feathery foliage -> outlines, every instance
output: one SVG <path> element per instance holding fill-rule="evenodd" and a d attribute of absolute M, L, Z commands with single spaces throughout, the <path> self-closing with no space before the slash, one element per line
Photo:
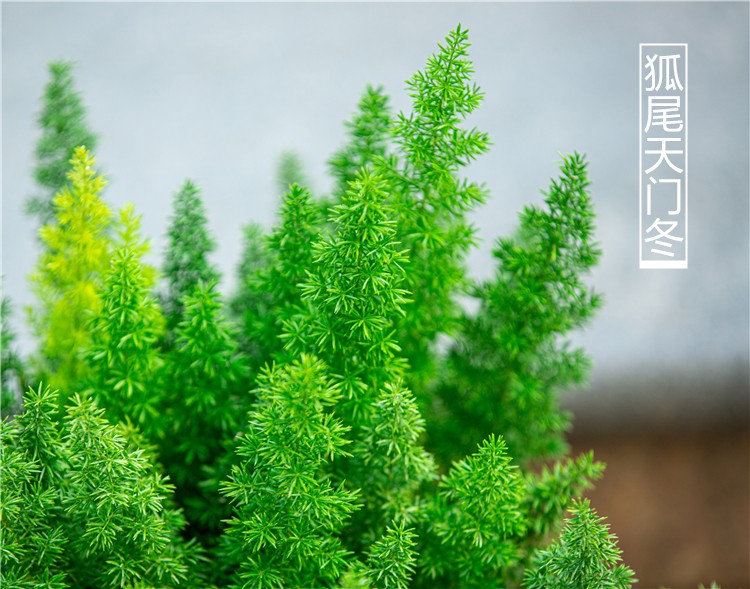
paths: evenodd
<path fill-rule="evenodd" d="M 278 193 L 283 194 L 287 192 L 293 184 L 304 186 L 308 184 L 301 160 L 295 152 L 290 151 L 286 151 L 281 154 L 276 177 Z"/>
<path fill-rule="evenodd" d="M 35 155 L 37 160 L 34 171 L 34 177 L 40 188 L 40 193 L 28 199 L 26 205 L 27 212 L 38 219 L 39 228 L 49 224 L 55 216 L 55 208 L 53 199 L 67 184 L 70 161 L 76 148 L 85 146 L 92 151 L 96 150 L 97 138 L 88 127 L 85 120 L 86 112 L 80 94 L 75 90 L 72 72 L 74 65 L 68 62 L 56 61 L 49 65 L 50 79 L 45 88 L 43 99 L 43 107 L 38 119 L 42 134 L 36 143 Z"/>
<path fill-rule="evenodd" d="M 471 80 L 473 66 L 468 57 L 468 32 L 459 25 L 446 39 L 439 52 L 429 57 L 425 70 L 414 75 L 407 85 L 414 106 L 411 114 L 400 113 L 392 132 L 399 151 L 382 165 L 391 185 L 391 199 L 397 212 L 397 237 L 407 251 L 405 288 L 412 294 L 412 301 L 398 323 L 398 339 L 411 368 L 410 379 L 420 396 L 434 371 L 433 354 L 437 336 L 442 333 L 453 335 L 461 312 L 455 297 L 468 287 L 463 258 L 475 243 L 474 230 L 465 216 L 487 197 L 486 188 L 459 177 L 460 170 L 489 149 L 490 142 L 487 134 L 475 128 L 465 129 L 461 124 L 481 103 L 482 93 Z"/>
<path fill-rule="evenodd" d="M 284 323 L 307 307 L 302 295 L 301 285 L 306 278 L 306 272 L 312 267 L 313 253 L 311 246 L 321 229 L 323 219 L 320 210 L 306 189 L 293 183 L 282 199 L 280 215 L 281 223 L 267 239 L 266 248 L 269 259 L 268 263 L 250 276 L 245 288 L 254 290 L 254 300 L 265 304 L 252 307 L 244 314 L 244 329 L 258 348 L 259 355 L 256 370 L 268 362 L 279 357 L 283 350 L 282 333 Z"/>
<path fill-rule="evenodd" d="M 635 580 L 633 571 L 620 563 L 620 551 L 616 546 L 616 539 L 608 530 L 603 518 L 598 517 L 587 499 L 575 502 L 571 510 L 572 517 L 567 521 L 559 539 L 547 549 L 540 552 L 535 559 L 535 566 L 527 571 L 524 585 L 525 589 L 628 589 Z"/>
<path fill-rule="evenodd" d="M 566 449 L 563 436 L 569 425 L 569 416 L 560 410 L 557 395 L 560 390 L 583 383 L 590 363 L 582 349 L 571 349 L 565 338 L 571 330 L 585 325 L 600 305 L 600 298 L 586 287 L 582 278 L 598 260 L 599 252 L 593 241 L 593 214 L 587 189 L 589 185 L 585 160 L 577 153 L 565 158 L 560 167 L 560 179 L 553 181 L 546 196 L 544 208 L 528 207 L 523 211 L 517 236 L 499 240 L 494 253 L 499 265 L 496 276 L 477 288 L 475 294 L 480 299 L 480 309 L 476 316 L 467 316 L 450 357 L 451 376 L 437 386 L 433 403 L 435 417 L 430 437 L 439 454 L 454 459 L 493 431 L 501 431 L 505 437 L 511 454 L 520 461 L 562 456 Z"/>
<path fill-rule="evenodd" d="M 260 401 L 249 416 L 248 427 L 241 439 L 237 452 L 244 462 L 233 468 L 230 480 L 222 490 L 234 504 L 235 512 L 228 529 L 229 558 L 240 557 L 235 586 L 265 588 L 331 586 L 345 570 L 347 554 L 335 533 L 355 506 L 356 494 L 332 484 L 322 467 L 331 459 L 344 453 L 346 427 L 330 412 L 340 395 L 340 388 L 326 378 L 324 365 L 312 357 L 302 356 L 300 360 L 281 368 L 273 368 L 262 376 L 256 393 Z"/>
<path fill-rule="evenodd" d="M 402 522 L 393 527 L 389 527 L 384 537 L 373 544 L 367 559 L 368 566 L 365 576 L 371 587 L 381 587 L 385 589 L 407 589 L 414 572 L 416 562 L 414 532 L 409 529 L 405 529 Z"/>
<path fill-rule="evenodd" d="M 89 354 L 90 375 L 88 382 L 91 392 L 112 423 L 130 422 L 138 426 L 153 442 L 164 432 L 164 422 L 159 416 L 161 401 L 159 376 L 163 358 L 158 354 L 157 345 L 163 333 L 164 323 L 156 298 L 150 294 L 155 282 L 155 271 L 140 261 L 148 246 L 139 237 L 140 217 L 135 215 L 132 207 L 126 207 L 120 214 L 119 244 L 113 255 L 110 268 L 105 279 L 101 309 L 92 322 L 92 342 Z"/>
<path fill-rule="evenodd" d="M 549 535 L 558 533 L 564 513 L 570 506 L 573 499 L 592 487 L 592 482 L 603 476 L 604 464 L 594 461 L 593 453 L 589 452 L 574 459 L 568 459 L 563 462 L 557 462 L 550 468 L 545 466 L 540 473 L 531 472 L 526 474 L 527 493 L 523 504 L 529 526 L 529 531 L 534 532 L 527 538 L 537 544 L 546 540 Z"/>
<path fill-rule="evenodd" d="M 380 387 L 402 373 L 404 366 L 394 355 L 399 349 L 393 338 L 393 319 L 401 314 L 406 292 L 400 286 L 403 279 L 402 254 L 394 240 L 393 222 L 386 203 L 381 180 L 371 173 L 364 171 L 333 211 L 330 219 L 335 229 L 332 235 L 324 236 L 313 244 L 314 264 L 302 288 L 303 298 L 311 304 L 307 311 L 286 320 L 284 337 L 290 355 L 307 352 L 314 353 L 326 362 L 333 373 L 343 377 L 343 409 L 351 421 L 357 421 L 372 410 L 372 401 Z"/>
<path fill-rule="evenodd" d="M 227 304 L 229 317 L 240 327 L 238 336 L 240 349 L 254 366 L 262 366 L 268 359 L 268 340 L 270 336 L 263 327 L 268 325 L 272 318 L 270 294 L 263 289 L 259 280 L 260 273 L 270 265 L 272 257 L 266 247 L 266 236 L 262 226 L 255 223 L 248 223 L 242 229 L 242 249 L 235 273 L 237 285 Z"/>
<path fill-rule="evenodd" d="M 217 484 L 210 485 L 208 470 L 217 468 L 223 455 L 232 448 L 232 440 L 244 421 L 251 399 L 248 389 L 247 361 L 238 351 L 236 334 L 222 314 L 222 305 L 214 282 L 207 284 L 199 283 L 194 293 L 182 300 L 185 308 L 183 319 L 176 329 L 174 346 L 166 358 L 163 381 L 164 391 L 161 419 L 165 422 L 165 435 L 160 442 L 160 457 L 170 478 L 177 486 L 176 498 L 191 521 L 201 530 L 216 533 L 221 528 L 220 521 L 228 515 L 222 507 Z"/>
<path fill-rule="evenodd" d="M 8 587 L 109 588 L 142 585 L 167 587 L 188 586 L 189 572 L 197 556 L 196 549 L 180 540 L 179 531 L 185 522 L 180 513 L 169 507 L 167 499 L 172 489 L 140 450 L 130 443 L 121 428 L 108 424 L 101 410 L 89 399 L 73 398 L 62 424 L 53 420 L 59 404 L 56 392 L 42 387 L 25 395 L 25 411 L 13 421 L 2 423 L 2 514 L 3 528 L 1 584 Z"/>
<path fill-rule="evenodd" d="M 472 80 L 467 31 L 458 26 L 407 85 L 412 101 L 411 113 L 393 116 L 382 89 L 368 87 L 348 128 L 348 143 L 328 161 L 335 185 L 327 201 L 315 200 L 304 186 L 297 159 L 285 155 L 279 174 L 283 194 L 279 221 L 267 236 L 257 224 L 246 225 L 236 291 L 225 310 L 217 285 L 218 273 L 206 258 L 213 248 L 197 186 L 187 181 L 176 196 L 163 268 L 167 291 L 156 297 L 157 272 L 142 261 L 148 249 L 132 207 L 124 208 L 116 224 L 98 195 L 104 182 L 93 173 L 93 157 L 82 147 L 72 160 L 71 185 L 56 198 L 57 222 L 41 232 L 45 247 L 34 279 L 41 303 L 36 322 L 45 379 L 65 386 L 60 396 L 42 387 L 26 396 L 24 413 L 3 423 L 2 582 L 18 587 L 177 587 L 399 589 L 606 587 L 627 589 L 633 581 L 605 527 L 580 497 L 603 472 L 591 454 L 565 459 L 568 419 L 556 402 L 559 390 L 582 382 L 589 360 L 565 342 L 571 331 L 586 324 L 600 302 L 582 280 L 597 258 L 585 160 L 577 154 L 565 157 L 543 207 L 526 207 L 516 236 L 497 242 L 497 275 L 482 284 L 472 284 L 464 260 L 475 238 L 467 215 L 488 196 L 485 188 L 462 177 L 464 167 L 489 149 L 487 134 L 463 126 L 483 96 Z M 479 303 L 476 315 L 462 311 L 456 296 L 471 293 Z M 440 336 L 450 337 L 448 349 L 437 347 Z M 567 509 L 575 515 L 562 529 Z"/>
<path fill-rule="evenodd" d="M 91 335 L 88 324 L 92 314 L 96 314 L 102 305 L 100 291 L 113 248 L 110 230 L 113 214 L 99 195 L 106 181 L 94 171 L 95 158 L 85 147 L 78 147 L 70 161 L 69 184 L 56 195 L 54 201 L 55 219 L 39 231 L 43 249 L 30 282 L 41 304 L 32 311 L 31 320 L 35 334 L 40 341 L 36 368 L 53 385 L 67 391 L 79 385 L 82 377 L 83 356 L 90 343 Z"/>
<path fill-rule="evenodd" d="M 207 284 L 214 280 L 219 281 L 219 272 L 208 262 L 208 257 L 215 248 L 215 244 L 207 229 L 207 222 L 205 210 L 198 187 L 188 179 L 176 194 L 173 201 L 173 212 L 168 233 L 169 239 L 165 255 L 163 270 L 167 288 L 161 300 L 162 308 L 166 322 L 167 344 L 171 346 L 176 326 L 182 321 L 185 310 L 184 299 L 192 295 L 200 282 Z"/>
<path fill-rule="evenodd" d="M 338 201 L 348 191 L 349 185 L 363 168 L 372 169 L 376 161 L 380 161 L 385 157 L 391 133 L 392 118 L 388 96 L 384 94 L 382 87 L 373 87 L 368 85 L 359 103 L 352 120 L 346 123 L 348 141 L 345 146 L 329 159 L 329 166 L 336 183 L 334 194 Z"/>
<path fill-rule="evenodd" d="M 3 295 L 1 300 L 0 311 L 1 324 L 0 331 L 0 414 L 8 416 L 17 413 L 20 409 L 21 391 L 25 381 L 25 365 L 15 347 L 15 333 L 10 324 L 12 308 L 10 299 Z"/>
<path fill-rule="evenodd" d="M 424 544 L 420 552 L 421 566 L 430 580 L 424 579 L 423 586 L 457 586 L 470 588 L 503 587 L 503 571 L 518 560 L 517 540 L 526 532 L 527 523 L 523 516 L 522 505 L 524 486 L 518 467 L 511 464 L 504 441 L 491 435 L 472 456 L 454 464 L 450 472 L 441 482 L 441 492 L 432 496 L 426 507 L 425 528 L 421 536 Z"/>
<path fill-rule="evenodd" d="M 302 286 L 303 299 L 308 305 L 285 322 L 283 335 L 288 353 L 292 358 L 301 353 L 315 354 L 325 362 L 332 376 L 342 389 L 342 399 L 336 409 L 350 428 L 353 442 L 352 459 L 335 461 L 334 475 L 351 489 L 360 489 L 363 508 L 354 514 L 349 537 L 350 547 L 359 552 L 381 536 L 394 518 L 407 516 L 413 509 L 413 494 L 421 483 L 433 477 L 434 463 L 417 442 L 423 428 L 413 395 L 401 384 L 406 364 L 397 356 L 399 348 L 394 339 L 394 321 L 403 312 L 401 307 L 406 301 L 406 292 L 399 286 L 403 279 L 402 254 L 393 238 L 395 233 L 391 210 L 385 201 L 382 179 L 364 168 L 339 203 L 331 211 L 332 234 L 322 236 L 314 245 L 312 265 Z"/>

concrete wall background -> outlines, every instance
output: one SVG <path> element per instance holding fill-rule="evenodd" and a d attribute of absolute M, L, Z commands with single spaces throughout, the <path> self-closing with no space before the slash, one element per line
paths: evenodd
<path fill-rule="evenodd" d="M 36 255 L 31 223 L 21 214 L 22 201 L 33 189 L 31 174 L 39 98 L 47 78 L 46 64 L 55 58 L 78 61 L 77 82 L 88 106 L 90 126 L 101 136 L 98 158 L 111 183 L 105 195 L 116 206 L 132 200 L 143 215 L 144 233 L 154 239 L 154 259 L 158 264 L 172 194 L 186 177 L 194 178 L 204 191 L 211 227 L 220 242 L 216 260 L 225 273 L 224 290 L 231 289 L 239 249 L 240 225 L 250 219 L 271 226 L 277 205 L 274 177 L 279 154 L 288 148 L 299 152 L 317 193 L 329 189 L 325 160 L 343 141 L 343 126 L 366 83 L 383 83 L 397 110 L 409 108 L 403 82 L 415 72 L 457 22 L 470 29 L 477 80 L 487 97 L 471 123 L 489 132 L 495 143 L 493 151 L 470 168 L 470 174 L 488 184 L 493 199 L 474 216 L 483 244 L 469 259 L 474 275 L 487 276 L 492 270 L 491 247 L 496 238 L 511 231 L 522 204 L 539 202 L 561 154 L 577 149 L 588 154 L 604 258 L 590 281 L 606 296 L 606 306 L 593 325 L 576 339 L 590 350 L 599 372 L 734 363 L 748 358 L 748 5 L 744 3 L 669 3 L 291 4 L 3 3 L 3 267 L 7 292 L 19 306 L 30 303 L 26 280 Z M 690 43 L 690 269 L 684 272 L 638 271 L 638 43 L 667 41 Z"/>

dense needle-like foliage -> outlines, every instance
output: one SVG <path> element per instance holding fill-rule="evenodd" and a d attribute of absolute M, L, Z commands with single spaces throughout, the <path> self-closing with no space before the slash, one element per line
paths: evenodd
<path fill-rule="evenodd" d="M 433 496 L 426 509 L 427 516 L 423 536 L 422 565 L 429 579 L 437 579 L 437 586 L 477 588 L 504 587 L 503 571 L 509 568 L 518 558 L 517 542 L 524 534 L 527 524 L 521 508 L 524 486 L 518 467 L 512 464 L 503 439 L 490 436 L 473 455 L 456 463 L 441 483 L 441 491 Z M 426 581 L 423 586 L 431 586 L 431 581 Z"/>
<path fill-rule="evenodd" d="M 271 296 L 262 286 L 259 276 L 269 265 L 272 257 L 266 246 L 266 237 L 263 227 L 256 223 L 248 223 L 242 229 L 242 250 L 235 274 L 237 285 L 234 292 L 228 302 L 228 312 L 233 321 L 241 327 L 239 335 L 239 345 L 245 357 L 251 360 L 255 366 L 262 366 L 269 358 L 268 341 L 259 342 L 258 333 L 266 333 L 262 326 L 274 321 L 271 309 Z"/>
<path fill-rule="evenodd" d="M 222 305 L 215 282 L 207 284 L 199 283 L 193 294 L 182 300 L 185 308 L 182 321 L 176 328 L 174 345 L 165 362 L 162 420 L 166 422 L 160 455 L 167 473 L 177 486 L 176 497 L 197 530 L 215 534 L 220 528 L 221 519 L 228 515 L 222 507 L 217 484 L 209 484 L 207 468 L 216 469 L 221 467 L 222 456 L 231 451 L 234 436 L 245 421 L 245 415 L 250 406 L 247 360 L 239 353 L 235 332 L 222 313 Z"/>
<path fill-rule="evenodd" d="M 512 455 L 519 461 L 561 456 L 566 448 L 563 435 L 569 426 L 569 416 L 560 410 L 557 400 L 558 391 L 583 382 L 589 363 L 582 349 L 571 349 L 564 338 L 572 329 L 585 325 L 601 302 L 599 296 L 588 289 L 582 278 L 598 260 L 599 252 L 593 241 L 593 216 L 589 194 L 586 161 L 577 153 L 565 158 L 560 167 L 560 178 L 553 181 L 546 195 L 545 208 L 527 207 L 523 212 L 518 232 L 512 239 L 500 239 L 494 252 L 498 265 L 497 276 L 474 289 L 481 306 L 477 315 L 465 317 L 463 327 L 450 356 L 451 375 L 437 386 L 432 400 L 434 413 L 431 441 L 442 454 L 454 458 L 459 457 L 493 431 L 502 431 Z"/>
<path fill-rule="evenodd" d="M 347 192 L 349 185 L 356 177 L 362 168 L 371 169 L 374 165 L 385 157 L 391 133 L 392 116 L 388 102 L 388 98 L 381 87 L 368 86 L 359 103 L 352 121 L 346 123 L 348 143 L 329 160 L 331 172 L 337 182 L 333 194 L 339 198 Z"/>
<path fill-rule="evenodd" d="M 606 529 L 580 497 L 603 472 L 591 454 L 565 458 L 568 418 L 556 403 L 559 390 L 582 381 L 588 362 L 582 351 L 569 349 L 565 337 L 590 319 L 599 302 L 582 280 L 597 258 L 585 159 L 577 154 L 565 157 L 542 206 L 524 210 L 517 235 L 497 242 L 497 275 L 483 284 L 473 284 L 463 264 L 475 237 L 467 215 L 488 196 L 486 188 L 462 178 L 462 170 L 491 144 L 485 132 L 462 126 L 483 96 L 472 80 L 467 31 L 458 26 L 408 84 L 412 111 L 393 116 L 383 89 L 368 87 L 348 128 L 348 142 L 329 161 L 335 185 L 325 202 L 310 195 L 294 157 L 284 157 L 279 177 L 282 193 L 279 222 L 268 234 L 252 223 L 246 226 L 236 289 L 225 310 L 217 285 L 218 272 L 207 261 L 214 244 L 196 186 L 188 181 L 176 196 L 162 278 L 167 290 L 156 295 L 157 272 L 143 261 L 148 248 L 132 207 L 123 208 L 116 223 L 98 195 L 104 183 L 93 171 L 93 156 L 81 146 L 71 160 L 70 185 L 55 198 L 56 220 L 42 231 L 43 249 L 34 279 L 39 298 L 34 324 L 41 343 L 23 413 L 2 425 L 2 581 L 10 587 L 177 587 L 399 589 L 606 587 L 627 589 L 633 581 Z M 478 313 L 464 312 L 457 299 L 463 293 L 478 299 Z M 63 390 L 54 394 L 38 381 L 51 382 Z M 570 506 L 574 515 L 560 535 Z"/>
<path fill-rule="evenodd" d="M 307 180 L 302 163 L 298 155 L 295 152 L 287 151 L 281 154 L 277 174 L 277 188 L 280 194 L 286 193 L 293 184 L 297 184 L 301 186 L 307 185 Z"/>
<path fill-rule="evenodd" d="M 34 177 L 41 190 L 38 194 L 29 198 L 26 204 L 28 213 L 37 218 L 40 228 L 51 222 L 55 214 L 53 199 L 68 183 L 69 161 L 73 157 L 75 148 L 84 145 L 94 152 L 98 140 L 88 127 L 85 119 L 86 113 L 80 94 L 74 88 L 73 63 L 57 61 L 49 65 L 50 79 L 45 89 L 43 100 L 43 107 L 38 120 L 42 133 L 37 143 L 35 153 L 37 162 L 34 171 Z"/>
<path fill-rule="evenodd" d="M 603 523 L 604 518 L 597 517 L 588 500 L 575 502 L 571 509 L 572 517 L 567 521 L 559 539 L 548 548 L 538 553 L 535 559 L 535 566 L 527 570 L 524 585 L 525 589 L 566 589 L 570 587 L 585 589 L 628 589 L 634 581 L 634 573 L 627 566 L 620 564 L 620 551 L 616 545 L 616 539 L 608 530 L 608 526 Z"/>
<path fill-rule="evenodd" d="M 346 452 L 346 427 L 330 411 L 341 394 L 340 388 L 326 378 L 324 364 L 304 355 L 300 360 L 285 367 L 272 369 L 261 378 L 257 391 L 258 404 L 250 414 L 248 427 L 238 446 L 238 454 L 243 461 L 234 468 L 224 491 L 235 506 L 235 515 L 228 527 L 228 557 L 238 560 L 235 587 L 310 587 L 334 584 L 345 570 L 347 554 L 336 533 L 355 507 L 356 495 L 332 483 L 323 468 L 326 462 Z"/>
<path fill-rule="evenodd" d="M 192 295 L 200 282 L 207 284 L 219 278 L 219 272 L 209 263 L 208 256 L 215 248 L 215 243 L 208 231 L 205 210 L 199 190 L 195 184 L 188 180 L 182 186 L 175 196 L 173 203 L 173 214 L 168 232 L 169 239 L 165 255 L 164 274 L 167 283 L 165 292 L 161 300 L 163 312 L 166 322 L 167 344 L 171 345 L 174 338 L 174 330 L 184 317 L 184 298 Z"/>
<path fill-rule="evenodd" d="M 398 339 L 411 366 L 410 379 L 421 399 L 434 371 L 434 348 L 438 334 L 454 334 L 460 312 L 457 298 L 468 286 L 464 260 L 470 248 L 475 245 L 474 230 L 467 219 L 467 213 L 486 199 L 486 189 L 459 176 L 460 169 L 487 151 L 490 143 L 487 134 L 475 128 L 465 129 L 461 124 L 480 104 L 483 95 L 471 79 L 473 66 L 468 57 L 468 32 L 459 26 L 449 34 L 439 52 L 429 57 L 426 68 L 414 75 L 407 85 L 413 104 L 412 113 L 399 115 L 393 130 L 397 152 L 381 165 L 390 182 L 389 192 L 398 218 L 398 239 L 408 252 L 405 267 L 405 288 L 411 293 L 412 302 L 398 323 Z"/>
<path fill-rule="evenodd" d="M 2 563 L 0 582 L 4 587 L 105 588 L 140 586 L 176 587 L 193 585 L 188 573 L 197 556 L 195 549 L 181 540 L 179 532 L 186 522 L 180 513 L 169 506 L 171 487 L 141 450 L 131 443 L 122 427 L 110 425 L 104 418 L 104 413 L 89 399 L 74 397 L 61 423 L 53 421 L 58 405 L 57 393 L 42 387 L 25 395 L 25 411 L 12 422 L 2 424 Z"/>
<path fill-rule="evenodd" d="M 282 199 L 280 215 L 281 223 L 266 240 L 266 256 L 264 266 L 259 264 L 244 274 L 243 296 L 252 304 L 243 310 L 242 318 L 245 333 L 256 348 L 257 359 L 256 370 L 265 363 L 278 357 L 284 347 L 281 339 L 283 324 L 304 307 L 301 286 L 306 277 L 306 272 L 312 267 L 313 251 L 311 246 L 321 229 L 322 220 L 321 211 L 306 189 L 294 182 Z"/>
<path fill-rule="evenodd" d="M 80 384 L 83 369 L 82 360 L 92 336 L 89 324 L 91 314 L 97 313 L 101 306 L 101 287 L 114 248 L 110 234 L 113 213 L 99 195 L 106 181 L 94 171 L 95 158 L 85 147 L 78 147 L 70 161 L 69 184 L 58 193 L 53 201 L 55 215 L 53 221 L 40 230 L 42 251 L 31 281 L 40 303 L 32 311 L 31 324 L 40 343 L 36 359 L 37 369 L 49 382 L 65 391 L 63 395 Z"/>
<path fill-rule="evenodd" d="M 130 422 L 138 426 L 150 439 L 155 440 L 164 432 L 164 421 L 160 416 L 160 392 L 158 378 L 163 361 L 157 350 L 157 343 L 163 332 L 164 322 L 155 297 L 150 294 L 155 282 L 153 269 L 143 264 L 141 259 L 147 248 L 139 236 L 140 219 L 130 206 L 121 211 L 119 243 L 113 255 L 102 293 L 101 311 L 93 318 L 91 326 L 92 338 L 88 361 L 89 376 L 88 380 L 89 390 L 113 423 Z"/>
<path fill-rule="evenodd" d="M 342 408 L 352 424 L 367 416 L 373 409 L 373 400 L 381 387 L 403 372 L 404 363 L 395 356 L 399 349 L 393 336 L 393 320 L 402 313 L 401 307 L 406 300 L 406 292 L 401 286 L 404 278 L 403 255 L 396 245 L 392 216 L 385 202 L 384 186 L 379 176 L 364 171 L 333 211 L 331 222 L 335 229 L 334 233 L 323 237 L 313 245 L 313 264 L 303 285 L 304 299 L 311 304 L 308 309 L 287 321 L 285 337 L 290 354 L 308 351 L 314 352 L 328 363 L 333 372 L 344 379 L 344 399 Z"/>
<path fill-rule="evenodd" d="M 10 319 L 12 310 L 11 301 L 4 295 L 1 300 L 0 355 L 0 411 L 6 415 L 12 415 L 20 409 L 21 391 L 25 383 L 25 368 L 23 360 L 15 347 L 15 333 L 10 324 Z"/>
<path fill-rule="evenodd" d="M 330 220 L 333 232 L 323 236 L 314 244 L 310 270 L 302 286 L 303 298 L 307 305 L 285 323 L 282 337 L 286 342 L 286 352 L 293 357 L 301 353 L 312 353 L 325 361 L 332 375 L 341 386 L 343 396 L 337 408 L 345 423 L 351 428 L 353 459 L 336 461 L 334 472 L 349 488 L 361 490 L 362 507 L 353 517 L 350 546 L 358 551 L 382 535 L 394 517 L 408 515 L 413 492 L 422 482 L 433 477 L 433 461 L 418 444 L 423 425 L 411 393 L 401 385 L 406 365 L 398 356 L 399 348 L 394 339 L 395 321 L 403 312 L 407 292 L 400 287 L 403 280 L 403 254 L 397 247 L 391 209 L 386 202 L 383 181 L 365 168 L 352 184 L 340 203 L 332 208 Z"/>

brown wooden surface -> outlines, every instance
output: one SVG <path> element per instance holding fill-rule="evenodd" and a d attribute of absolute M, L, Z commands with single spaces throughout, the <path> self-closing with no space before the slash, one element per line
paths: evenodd
<path fill-rule="evenodd" d="M 746 424 L 685 431 L 651 429 L 616 432 L 612 434 L 576 432 L 570 439 L 575 453 L 593 449 L 596 458 L 608 464 L 604 477 L 588 495 L 600 515 L 606 516 L 613 532 L 619 537 L 624 561 L 634 569 L 639 580 L 637 587 L 697 588 L 715 581 L 725 589 L 739 588 L 750 589 L 750 430 Z"/>

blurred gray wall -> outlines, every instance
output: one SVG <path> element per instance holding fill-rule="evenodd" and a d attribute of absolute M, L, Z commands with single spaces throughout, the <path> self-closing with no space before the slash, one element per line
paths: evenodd
<path fill-rule="evenodd" d="M 27 280 L 37 254 L 31 221 L 22 214 L 22 202 L 34 189 L 31 174 L 41 96 L 51 59 L 75 60 L 77 85 L 88 108 L 90 126 L 101 136 L 97 157 L 110 182 L 105 197 L 117 207 L 131 200 L 143 217 L 143 233 L 153 239 L 152 262 L 158 265 L 173 193 L 185 178 L 193 178 L 203 190 L 211 228 L 220 243 L 215 259 L 224 273 L 223 292 L 232 290 L 242 224 L 252 220 L 272 227 L 278 200 L 274 176 L 281 151 L 294 149 L 304 162 L 314 192 L 325 193 L 330 187 L 325 161 L 344 139 L 344 124 L 367 83 L 384 84 L 396 109 L 409 109 L 404 84 L 457 22 L 469 28 L 477 81 L 487 96 L 471 123 L 489 132 L 496 145 L 468 173 L 489 186 L 493 199 L 473 216 L 483 243 L 470 257 L 471 273 L 480 278 L 491 274 L 493 240 L 511 231 L 523 204 L 540 202 L 561 154 L 576 150 L 588 154 L 603 259 L 590 281 L 605 297 L 605 307 L 590 327 L 574 339 L 588 349 L 596 364 L 593 379 L 601 399 L 620 399 L 612 419 L 668 395 L 668 413 L 678 406 L 692 414 L 713 410 L 734 413 L 745 404 L 749 350 L 748 3 L 297 4 L 2 3 L 2 255 L 5 292 L 16 305 L 15 325 L 25 352 L 34 345 L 22 324 L 22 306 L 32 303 Z M 690 269 L 644 272 L 638 269 L 639 42 L 687 42 L 689 46 L 689 192 Z M 584 412 L 598 405 L 575 395 L 569 402 Z"/>

